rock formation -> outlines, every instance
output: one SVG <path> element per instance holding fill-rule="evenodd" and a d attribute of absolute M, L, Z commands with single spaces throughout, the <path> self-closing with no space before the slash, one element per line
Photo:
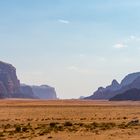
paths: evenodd
<path fill-rule="evenodd" d="M 16 68 L 14 67 L 10 64 L 3 62 L 0 61 L 0 98 L 27 98 L 36 99 L 34 98 L 43 99 L 57 99 L 56 93 L 54 88 L 51 87 L 46 85 L 38 86 L 29 86 L 24 84 L 20 84 L 20 82 L 17 77 L 16 72 Z"/>
<path fill-rule="evenodd" d="M 91 99 L 98 100 L 105 99 L 107 100 L 119 94 L 126 92 L 126 91 L 134 88 L 139 89 L 140 89 L 140 72 L 136 72 L 138 73 L 133 73 L 128 75 L 122 80 L 120 84 L 115 80 L 113 80 L 112 84 L 109 86 L 108 86 L 105 88 L 102 87 L 98 88 L 98 90 L 93 93 L 94 94 L 90 96 L 85 98 L 86 99 Z"/>
<path fill-rule="evenodd" d="M 122 87 L 123 86 L 126 86 L 130 84 L 136 79 L 139 77 L 140 77 L 140 72 L 135 72 L 137 73 L 132 73 L 127 75 L 121 82 Z"/>
<path fill-rule="evenodd" d="M 20 91 L 20 82 L 17 78 L 16 71 L 15 67 L 14 67 L 10 64 L 5 63 L 0 61 L 0 97 L 3 98 L 8 98 L 12 97 L 11 98 L 15 96 L 16 95 L 18 97 L 20 97 L 21 92 Z"/>
<path fill-rule="evenodd" d="M 24 98 L 28 98 L 37 99 L 37 98 L 34 94 L 31 87 L 27 85 L 21 85 L 20 88 L 22 95 L 23 93 Z"/>
<path fill-rule="evenodd" d="M 34 95 L 40 99 L 57 99 L 57 97 L 56 92 L 54 88 L 47 85 L 42 85 L 40 86 L 32 86 L 32 89 L 34 93 Z"/>
<path fill-rule="evenodd" d="M 123 101 L 128 100 L 135 101 L 139 101 L 140 99 L 140 89 L 134 89 L 136 88 L 128 90 L 121 94 L 119 94 L 115 96 L 108 100 L 113 101 Z"/>
<path fill-rule="evenodd" d="M 115 80 L 113 80 L 111 84 L 112 85 L 107 86 L 106 88 L 100 87 L 99 87 L 97 91 L 95 91 L 93 95 L 90 96 L 85 98 L 86 99 L 94 99 L 95 100 L 108 99 L 114 96 L 114 92 L 120 89 L 121 87 L 119 83 Z"/>

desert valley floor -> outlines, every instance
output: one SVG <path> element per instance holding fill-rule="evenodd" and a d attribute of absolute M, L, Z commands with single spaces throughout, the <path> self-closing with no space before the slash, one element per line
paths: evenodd
<path fill-rule="evenodd" d="M 50 140 L 48 139 L 55 140 L 140 140 L 140 126 L 139 122 L 140 118 L 140 102 L 130 102 L 132 101 L 124 102 L 119 102 L 97 101 L 70 100 L 45 101 L 41 100 L 18 100 L 15 99 L 11 100 L 0 100 L 0 140 Z"/>

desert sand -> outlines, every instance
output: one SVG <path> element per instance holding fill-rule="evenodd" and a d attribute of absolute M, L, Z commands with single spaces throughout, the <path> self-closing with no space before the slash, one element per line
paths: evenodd
<path fill-rule="evenodd" d="M 140 126 L 139 122 L 140 118 L 140 102 L 130 102 L 132 101 L 123 102 L 96 101 L 72 100 L 60 100 L 52 101 L 38 100 L 8 99 L 0 100 L 0 140 L 18 140 L 16 139 L 23 140 L 49 140 L 47 139 L 56 140 L 140 140 Z"/>

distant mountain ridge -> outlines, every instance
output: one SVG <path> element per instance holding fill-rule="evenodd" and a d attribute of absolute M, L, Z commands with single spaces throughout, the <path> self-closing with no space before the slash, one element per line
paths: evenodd
<path fill-rule="evenodd" d="M 57 99 L 57 95 L 55 90 L 56 89 L 52 87 L 47 85 L 39 85 L 41 86 L 35 85 L 30 85 L 22 84 L 21 83 L 20 88 L 22 92 L 23 93 L 25 94 L 26 92 L 26 96 L 28 93 L 28 97 L 32 98 L 41 99 L 45 99 L 49 100 L 53 99 L 51 100 Z"/>
<path fill-rule="evenodd" d="M 47 85 L 37 86 L 32 86 L 34 87 L 25 84 L 21 84 L 17 77 L 16 70 L 16 68 L 10 64 L 0 61 L 0 98 L 23 98 L 40 99 L 57 99 L 57 97 L 56 92 L 54 88 Z M 35 91 L 38 89 L 45 91 L 41 95 L 39 91 Z M 36 87 L 36 90 L 33 88 Z"/>
<path fill-rule="evenodd" d="M 40 99 L 57 99 L 57 97 L 56 93 L 55 88 L 51 87 L 47 85 L 35 86 L 36 85 L 32 86 L 31 87 L 33 91 L 34 95 Z"/>
<path fill-rule="evenodd" d="M 85 99 L 92 99 L 97 100 L 108 99 L 114 96 L 115 96 L 114 93 L 116 91 L 120 89 L 121 87 L 121 85 L 116 81 L 118 80 L 113 80 L 111 84 L 112 85 L 107 86 L 106 88 L 102 87 L 100 87 L 97 89 L 98 90 L 94 92 L 94 94 L 88 97 L 85 97 Z"/>
<path fill-rule="evenodd" d="M 122 94 L 127 91 L 133 89 L 140 89 L 140 72 L 135 72 L 137 73 L 132 73 L 127 75 L 121 82 L 120 84 L 115 80 L 112 81 L 111 85 L 110 85 L 105 88 L 102 87 L 98 88 L 98 90 L 93 93 L 94 94 L 88 97 L 83 98 L 86 99 L 100 100 L 104 99 L 108 100 L 118 95 L 118 94 Z"/>

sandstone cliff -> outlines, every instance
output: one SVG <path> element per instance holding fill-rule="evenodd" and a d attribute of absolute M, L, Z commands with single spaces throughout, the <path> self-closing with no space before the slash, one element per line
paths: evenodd
<path fill-rule="evenodd" d="M 15 96 L 15 94 L 18 98 L 19 97 L 21 96 L 20 92 L 21 94 L 20 89 L 20 82 L 17 78 L 16 71 L 15 67 L 14 67 L 10 64 L 5 63 L 1 61 L 0 62 L 0 97 L 3 98 L 8 98 L 12 97 L 11 98 Z"/>
<path fill-rule="evenodd" d="M 47 85 L 42 85 L 40 86 L 32 86 L 32 89 L 34 93 L 34 95 L 40 99 L 57 99 L 57 97 L 56 92 L 54 88 Z"/>
<path fill-rule="evenodd" d="M 0 61 L 0 98 L 27 98 L 36 99 L 34 98 L 41 99 L 57 99 L 56 93 L 54 88 L 46 85 L 38 86 L 29 86 L 25 84 L 20 84 L 20 82 L 17 77 L 16 72 L 16 68 L 10 64 Z"/>

